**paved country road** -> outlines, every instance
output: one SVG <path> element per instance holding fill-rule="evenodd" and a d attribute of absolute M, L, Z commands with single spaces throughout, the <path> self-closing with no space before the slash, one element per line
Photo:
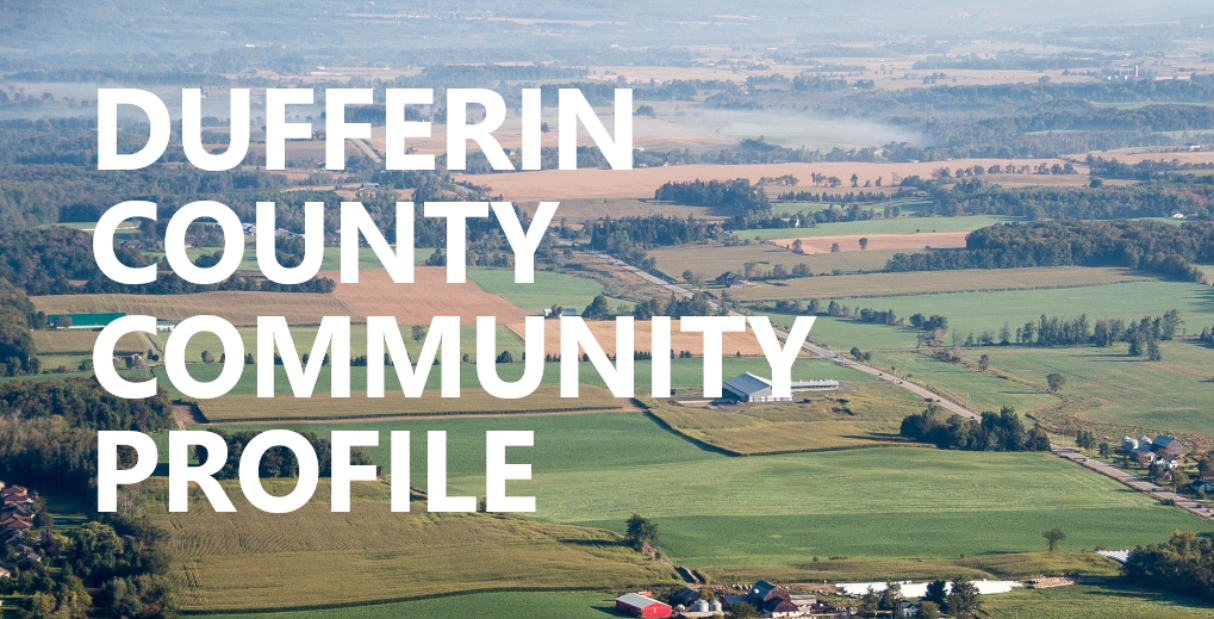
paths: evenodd
<path fill-rule="evenodd" d="M 1171 500 L 1179 507 L 1208 520 L 1214 520 L 1214 510 L 1203 507 L 1192 500 L 1154 483 L 1146 478 L 1140 477 L 1088 456 L 1070 447 L 1051 443 L 1051 453 L 1118 481 L 1133 489 L 1147 494 L 1161 501 Z M 923 386 L 902 379 L 872 367 L 841 356 L 831 349 L 807 341 L 803 346 L 803 350 L 851 369 L 865 373 L 902 388 L 924 399 L 933 401 L 942 408 L 958 415 L 973 419 L 979 419 L 981 415 Z M 618 259 L 600 252 L 588 251 L 617 265 L 649 282 L 680 296 L 687 297 L 694 296 L 691 291 L 679 285 L 671 283 Z M 776 328 L 777 335 L 785 339 L 788 335 L 787 331 Z M 736 315 L 742 315 L 736 312 L 730 313 Z"/>

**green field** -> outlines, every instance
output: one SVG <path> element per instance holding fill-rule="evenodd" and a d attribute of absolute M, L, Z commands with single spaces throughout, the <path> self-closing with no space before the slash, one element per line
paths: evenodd
<path fill-rule="evenodd" d="M 678 397 L 690 397 L 700 395 L 703 378 L 703 360 L 699 358 L 687 359 L 675 359 L 671 361 L 671 381 Z M 866 380 L 864 375 L 846 370 L 827 360 L 802 358 L 793 367 L 792 375 L 795 380 L 822 378 L 837 378 L 841 380 Z M 770 375 L 770 368 L 766 360 L 760 357 L 723 357 L 722 362 L 723 377 L 728 378 L 748 371 L 762 375 Z M 240 380 L 229 395 L 256 395 L 256 366 L 246 366 Z M 651 364 L 647 361 L 636 361 L 634 366 L 635 390 L 639 396 L 649 392 Z M 212 381 L 219 376 L 222 365 L 197 363 L 187 366 L 190 374 L 198 380 Z M 581 384 L 603 387 L 605 383 L 589 362 L 579 363 Z M 476 364 L 460 364 L 461 384 L 466 388 L 473 389 L 479 387 Z M 497 370 L 503 380 L 518 380 L 522 375 L 524 363 L 516 362 L 509 364 L 497 364 Z M 357 392 L 365 391 L 367 367 L 351 367 L 351 390 Z M 560 385 L 560 363 L 546 363 L 541 385 Z M 275 393 L 281 396 L 291 394 L 290 386 L 283 368 L 279 365 L 276 369 Z M 330 367 L 321 367 L 314 394 L 328 393 L 330 387 Z M 441 365 L 434 365 L 427 383 L 427 389 L 440 389 Z M 385 390 L 399 390 L 399 382 L 393 369 L 389 366 L 385 372 Z M 180 397 L 180 393 L 172 387 L 162 366 L 157 366 L 155 373 L 165 387 L 169 388 L 171 397 Z"/>
<path fill-rule="evenodd" d="M 1023 218 L 1007 216 L 983 216 L 945 217 L 902 217 L 894 219 L 875 219 L 871 220 L 820 224 L 815 227 L 801 228 L 742 230 L 735 232 L 740 238 L 751 239 L 757 238 L 764 240 L 790 238 L 855 234 L 900 234 L 920 232 L 966 232 L 1001 223 L 1023 221 Z"/>
<path fill-rule="evenodd" d="M 515 284 L 513 269 L 492 269 L 481 267 L 470 267 L 467 272 L 467 277 L 489 294 L 500 295 L 516 306 L 530 313 L 538 313 L 554 304 L 581 309 L 589 305 L 597 295 L 603 294 L 603 285 L 593 280 L 557 272 L 536 270 L 534 284 Z"/>
<path fill-rule="evenodd" d="M 845 273 L 882 270 L 893 255 L 900 252 L 893 250 L 807 254 L 799 255 L 779 246 L 768 244 L 754 244 L 729 246 L 714 244 L 695 244 L 655 249 L 647 253 L 657 260 L 657 268 L 673 278 L 680 279 L 685 271 L 690 270 L 701 278 L 709 282 L 726 271 L 744 273 L 745 264 L 752 261 L 760 271 L 770 271 L 778 264 L 782 264 L 789 271 L 798 264 L 805 264 L 815 275 L 827 275 L 839 271 Z"/>
<path fill-rule="evenodd" d="M 931 449 L 873 449 L 744 458 L 732 458 L 705 451 L 659 428 L 642 415 L 603 414 L 586 416 L 442 420 L 401 423 L 284 426 L 322 432 L 332 429 L 412 429 L 414 485 L 423 485 L 425 430 L 447 429 L 450 492 L 483 494 L 484 429 L 535 431 L 536 447 L 511 449 L 510 460 L 532 463 L 533 480 L 510 482 L 509 492 L 537 496 L 538 519 L 621 530 L 627 517 L 638 512 L 659 522 L 662 550 L 676 561 L 696 566 L 798 566 L 815 556 L 888 557 L 951 557 L 1042 550 L 1041 531 L 1060 525 L 1068 534 L 1064 550 L 1133 546 L 1158 541 L 1177 529 L 1208 531 L 1212 525 L 1048 454 L 950 452 Z M 387 445 L 371 451 L 378 462 L 385 462 Z"/>
<path fill-rule="evenodd" d="M 1012 333 L 1028 321 L 1038 321 L 1042 314 L 1072 318 L 1086 313 L 1090 323 L 1106 318 L 1139 319 L 1145 316 L 1159 316 L 1173 308 L 1180 312 L 1185 333 L 1195 334 L 1214 323 L 1214 288 L 1192 283 L 1155 281 L 1133 281 L 1112 284 L 1066 288 L 919 295 L 879 298 L 839 298 L 839 304 L 855 307 L 869 307 L 882 310 L 891 309 L 900 317 L 908 317 L 916 313 L 947 316 L 950 329 L 966 334 L 972 330 L 977 338 L 985 329 L 996 333 L 1007 322 Z M 1019 269 L 1009 270 L 1009 275 L 1015 275 Z"/>
<path fill-rule="evenodd" d="M 1015 269 L 897 272 L 885 272 L 827 277 L 796 278 L 753 283 L 750 287 L 728 290 L 732 298 L 749 302 L 788 299 L 838 299 L 940 295 L 951 293 L 967 293 L 966 297 L 989 291 L 1019 292 L 1040 289 L 1070 289 L 1120 283 L 1143 282 L 1159 283 L 1155 277 L 1119 268 L 1048 267 Z M 864 301 L 859 307 L 870 307 L 878 303 L 885 304 L 884 299 Z"/>
<path fill-rule="evenodd" d="M 1195 599 L 1138 587 L 1113 583 L 1101 586 L 1086 585 L 1036 590 L 1023 589 L 1007 594 L 984 597 L 984 608 L 988 617 L 996 619 L 1208 619 L 1214 616 L 1214 607 Z"/>
<path fill-rule="evenodd" d="M 924 382 L 955 398 L 969 394 L 971 404 L 992 410 L 1001 403 L 1011 403 L 1024 412 L 1031 406 L 1046 406 L 1037 416 L 1052 429 L 1072 433 L 1079 429 L 1095 430 L 1103 439 L 1118 440 L 1123 434 L 1172 433 L 1203 444 L 1214 442 L 1214 421 L 1209 414 L 1209 404 L 1214 398 L 1214 383 L 1211 379 L 1214 350 L 1191 341 L 1162 342 L 1163 362 L 1153 362 L 1127 357 L 1124 343 L 1110 349 L 1090 348 L 1043 349 L 1012 347 L 993 347 L 966 350 L 967 359 L 972 365 L 980 353 L 989 354 L 992 371 L 983 376 L 976 371 L 911 353 L 880 353 L 874 356 L 879 367 L 896 366 L 913 374 L 916 382 Z M 1068 378 L 1058 397 L 1046 394 L 1046 375 L 1056 372 Z M 1006 375 L 1010 380 L 996 379 L 995 374 Z"/>
<path fill-rule="evenodd" d="M 812 403 L 767 404 L 748 407 L 739 411 L 723 411 L 674 405 L 664 402 L 647 401 L 653 414 L 680 434 L 735 454 L 748 455 L 895 445 L 921 448 L 922 444 L 906 443 L 898 435 L 900 424 L 905 417 L 919 412 L 924 404 L 921 399 L 893 384 L 871 381 L 853 383 L 854 391 L 827 393 L 796 393 L 797 398 L 809 396 Z"/>
<path fill-rule="evenodd" d="M 430 619 L 441 617 L 459 617 L 467 619 L 533 619 L 547 617 L 567 619 L 603 619 L 614 614 L 614 596 L 607 593 L 572 591 L 568 592 L 517 592 L 483 593 L 376 605 L 306 611 L 201 615 L 205 619 Z"/>
<path fill-rule="evenodd" d="M 992 362 L 993 371 L 981 374 L 973 367 L 981 353 L 991 355 L 992 359 L 1001 358 L 1002 353 L 1012 350 L 990 347 L 982 349 L 965 349 L 967 366 L 938 361 L 926 355 L 912 352 L 874 353 L 872 365 L 883 370 L 892 368 L 898 375 L 930 388 L 976 411 L 998 411 L 1003 405 L 1011 406 L 1022 414 L 1059 405 L 1060 400 L 1046 391 L 1043 373 L 1040 383 L 1034 382 L 1025 383 L 1001 378 L 1001 361 Z"/>
<path fill-rule="evenodd" d="M 218 336 L 204 331 L 192 337 L 186 346 L 186 363 L 200 363 L 202 351 L 210 351 L 217 360 L 224 350 Z M 522 359 L 523 341 L 504 325 L 498 325 L 496 351 L 509 351 L 514 359 Z M 318 330 L 318 326 L 293 326 L 291 330 L 297 353 L 301 356 L 310 352 Z M 350 325 L 350 353 L 352 358 L 366 355 L 367 341 L 367 326 L 363 323 L 355 323 Z M 462 325 L 460 331 L 460 355 L 468 354 L 471 360 L 476 360 L 476 339 L 477 327 L 473 325 Z M 246 353 L 257 354 L 257 327 L 238 327 Z M 401 325 L 400 329 L 405 346 L 414 362 L 421 349 L 421 343 L 412 339 L 411 326 Z M 152 336 L 161 351 L 165 350 L 171 332 L 160 332 Z"/>

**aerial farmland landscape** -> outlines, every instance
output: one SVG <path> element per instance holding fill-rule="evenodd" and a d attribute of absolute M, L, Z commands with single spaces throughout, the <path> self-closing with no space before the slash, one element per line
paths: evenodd
<path fill-rule="evenodd" d="M 308 619 L 355 617 L 510 619 L 627 617 L 1214 618 L 1214 16 L 1210 3 L 1187 0 L 1058 3 L 933 2 L 607 3 L 286 0 L 258 3 L 45 2 L 0 5 L 0 617 Z M 503 497 L 534 499 L 534 509 L 504 508 Z"/>

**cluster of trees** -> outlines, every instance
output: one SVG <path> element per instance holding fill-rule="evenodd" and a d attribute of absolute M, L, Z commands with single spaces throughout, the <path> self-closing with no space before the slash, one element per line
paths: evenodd
<path fill-rule="evenodd" d="M 789 215 L 775 215 L 764 212 L 752 212 L 745 215 L 735 215 L 722 223 L 722 230 L 734 232 L 757 229 L 782 229 L 808 227 L 816 227 L 817 224 L 856 221 L 866 221 L 877 217 L 873 209 L 863 208 L 855 203 L 842 208 L 835 206 L 811 212 L 800 211 Z M 898 216 L 891 213 L 886 216 Z"/>
<path fill-rule="evenodd" d="M 296 285 L 283 285 L 260 278 L 233 276 L 219 284 L 200 285 L 187 282 L 174 273 L 162 273 L 156 281 L 147 284 L 125 285 L 112 281 L 103 274 L 93 258 L 91 236 L 79 230 L 61 226 L 25 229 L 0 234 L 0 277 L 24 289 L 27 294 L 129 293 L 136 294 L 176 294 L 218 290 L 260 290 L 284 292 L 331 292 L 336 284 L 328 278 L 318 278 Z M 280 262 L 287 266 L 297 265 L 302 259 L 303 243 L 297 239 L 280 242 L 278 255 Z M 131 266 L 142 266 L 155 263 L 137 249 L 120 247 L 115 250 L 118 259 Z M 220 254 L 203 254 L 193 261 L 200 266 L 209 266 L 218 262 Z M 169 265 L 161 259 L 158 271 L 169 271 Z M 85 280 L 78 286 L 71 280 Z"/>
<path fill-rule="evenodd" d="M 1214 601 L 1214 549 L 1214 541 L 1199 538 L 1192 532 L 1181 532 L 1177 531 L 1166 543 L 1138 547 L 1132 551 L 1123 567 L 1124 576 L 1134 583 L 1162 590 L 1185 594 L 1209 601 Z"/>
<path fill-rule="evenodd" d="M 762 186 L 752 185 L 748 179 L 739 178 L 734 180 L 724 181 L 713 180 L 705 181 L 698 180 L 683 182 L 672 181 L 664 184 L 655 191 L 654 199 L 688 205 L 722 207 L 736 209 L 746 212 L 751 211 L 768 211 L 771 207 L 768 197 Z"/>
<path fill-rule="evenodd" d="M 1189 223 L 1179 226 L 1147 221 L 1049 221 L 997 225 L 977 230 L 968 235 L 965 250 L 912 254 L 896 254 L 886 265 L 887 271 L 901 271 L 1010 268 L 1048 266 L 1119 266 L 1139 269 L 1182 281 L 1204 281 L 1204 276 L 1190 264 L 1214 259 L 1214 225 L 1207 222 Z"/>
<path fill-rule="evenodd" d="M 900 435 L 915 441 L 935 444 L 938 448 L 974 451 L 1048 451 L 1050 447 L 1048 435 L 1038 427 L 1027 429 L 1020 417 L 1011 407 L 1004 406 L 999 413 L 983 412 L 979 421 L 951 414 L 934 404 L 930 404 L 923 412 L 905 417 L 901 424 Z"/>
<path fill-rule="evenodd" d="M 157 619 L 173 616 L 170 592 L 164 578 L 169 566 L 169 556 L 163 549 L 164 533 L 142 520 L 119 517 L 108 522 L 92 521 L 63 534 L 49 526 L 38 526 L 26 533 L 24 542 L 44 557 L 43 562 L 21 561 L 14 566 L 10 577 L 0 580 L 0 593 L 21 597 L 17 604 L 26 616 L 33 619 L 103 617 L 118 619 Z"/>
<path fill-rule="evenodd" d="M 689 298 L 672 295 L 667 299 L 650 298 L 634 304 L 631 309 L 622 304 L 613 312 L 609 309 L 605 296 L 598 296 L 582 313 L 583 318 L 594 320 L 606 320 L 622 315 L 630 315 L 639 320 L 648 320 L 656 316 L 666 316 L 673 317 L 717 315 L 723 310 L 719 309 L 726 306 L 726 299 L 717 304 L 709 293 L 699 292 Z"/>
<path fill-rule="evenodd" d="M 84 492 L 96 475 L 96 430 L 128 430 L 155 432 L 175 427 L 167 394 L 162 390 L 153 398 L 130 400 L 113 396 L 93 379 L 41 380 L 0 383 L 0 476 L 11 483 L 24 483 L 51 491 Z"/>
<path fill-rule="evenodd" d="M 285 447 L 275 447 L 266 451 L 260 463 L 259 476 L 263 478 L 290 478 L 298 475 L 298 461 L 293 452 Z M 228 432 L 219 429 L 217 433 L 224 439 L 228 449 L 226 465 L 216 473 L 215 478 L 221 480 L 238 478 L 240 459 L 247 444 L 261 432 L 255 431 Z M 311 432 L 299 432 L 310 443 L 318 458 L 321 476 L 330 476 L 332 468 L 332 454 L 330 441 Z M 351 463 L 363 465 L 375 464 L 366 448 L 356 448 L 351 451 Z M 205 447 L 195 446 L 198 461 L 203 462 L 207 460 L 208 454 Z"/>
<path fill-rule="evenodd" d="M 38 373 L 41 368 L 31 330 L 45 322 L 44 315 L 37 311 L 21 289 L 15 287 L 5 279 L 0 278 L 0 376 L 12 376 L 30 373 Z"/>

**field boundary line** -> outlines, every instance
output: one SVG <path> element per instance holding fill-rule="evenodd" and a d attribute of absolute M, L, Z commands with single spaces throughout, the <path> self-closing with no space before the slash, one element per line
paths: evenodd
<path fill-rule="evenodd" d="M 610 594 L 597 588 L 577 587 L 486 587 L 459 591 L 406 596 L 377 600 L 280 607 L 225 609 L 219 608 L 203 609 L 205 608 L 178 609 L 177 612 L 183 615 L 252 614 L 296 612 L 377 606 L 415 601 L 420 601 L 450 597 L 491 593 L 530 592 L 542 593 L 549 592 L 581 592 Z M 651 583 L 630 583 L 623 588 L 665 585 L 670 583 L 649 582 Z"/>
<path fill-rule="evenodd" d="M 230 419 L 208 420 L 204 423 L 192 424 L 196 427 L 211 426 L 235 426 L 252 424 L 287 423 L 348 423 L 411 420 L 436 420 L 454 417 L 469 418 L 480 418 L 554 416 L 588 414 L 608 414 L 615 413 L 634 414 L 638 412 L 623 406 L 617 408 L 587 407 L 534 410 L 525 409 L 500 411 L 438 412 L 423 412 L 415 414 L 387 413 L 380 415 L 362 415 L 355 417 L 318 417 Z"/>

